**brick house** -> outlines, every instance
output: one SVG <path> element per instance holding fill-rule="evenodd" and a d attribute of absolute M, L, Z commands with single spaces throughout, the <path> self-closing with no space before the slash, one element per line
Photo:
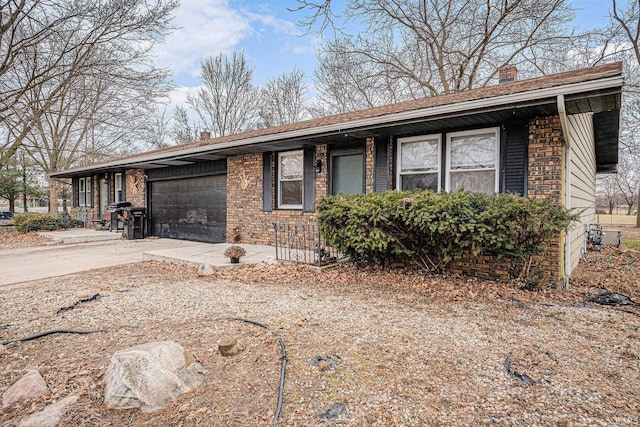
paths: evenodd
<path fill-rule="evenodd" d="M 342 193 L 364 193 L 404 189 L 430 189 L 436 191 L 454 191 L 460 188 L 490 193 L 506 191 L 537 198 L 551 197 L 556 202 L 581 212 L 581 221 L 551 246 L 544 259 L 554 279 L 567 278 L 577 264 L 585 241 L 585 224 L 595 222 L 595 174 L 617 171 L 619 122 L 623 80 L 621 62 L 552 75 L 518 81 L 513 67 L 502 70 L 501 83 L 494 86 L 369 109 L 213 139 L 204 134 L 200 141 L 93 165 L 79 167 L 51 174 L 51 178 L 73 178 L 73 209 L 85 209 L 89 217 L 100 217 L 107 203 L 126 200 L 137 206 L 147 206 L 150 213 L 150 235 L 215 243 L 230 241 L 270 245 L 274 243 L 273 223 L 315 221 L 315 201 L 321 196 Z M 482 259 L 473 259 L 456 268 L 483 276 L 492 275 Z"/>

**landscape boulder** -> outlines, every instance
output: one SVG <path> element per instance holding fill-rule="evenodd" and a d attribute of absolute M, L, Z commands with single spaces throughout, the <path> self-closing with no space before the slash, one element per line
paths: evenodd
<path fill-rule="evenodd" d="M 80 398 L 76 395 L 71 395 L 52 404 L 47 406 L 43 410 L 30 415 L 19 422 L 18 427 L 54 427 L 58 425 L 62 416 L 69 406 L 76 402 Z"/>
<path fill-rule="evenodd" d="M 203 383 L 205 373 L 203 367 L 194 361 L 193 356 L 189 353 L 178 343 L 171 341 L 158 341 L 143 344 L 118 351 L 113 355 L 105 375 L 105 389 L 104 402 L 107 407 L 121 409 L 138 408 L 145 412 L 151 412 L 162 408 L 180 396 L 194 389 Z"/>
<path fill-rule="evenodd" d="M 35 370 L 31 370 L 5 391 L 2 398 L 3 407 L 6 407 L 16 402 L 22 401 L 39 397 L 43 395 L 48 391 L 47 386 L 39 371 Z"/>

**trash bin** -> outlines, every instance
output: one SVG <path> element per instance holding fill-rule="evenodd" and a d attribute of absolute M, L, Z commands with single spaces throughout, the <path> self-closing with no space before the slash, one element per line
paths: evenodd
<path fill-rule="evenodd" d="M 124 229 L 123 212 L 124 208 L 130 207 L 132 203 L 128 202 L 117 202 L 109 205 L 106 209 L 104 215 L 105 219 L 109 218 L 110 222 L 110 231 L 123 231 Z"/>
<path fill-rule="evenodd" d="M 147 209 L 143 207 L 127 207 L 123 209 L 124 227 L 123 237 L 128 240 L 139 239 L 145 239 L 147 232 Z"/>

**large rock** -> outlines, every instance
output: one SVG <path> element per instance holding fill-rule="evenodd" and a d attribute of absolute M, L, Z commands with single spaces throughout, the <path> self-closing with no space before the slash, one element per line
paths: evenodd
<path fill-rule="evenodd" d="M 204 368 L 199 364 L 194 362 L 193 356 L 184 350 L 182 346 L 172 341 L 160 341 L 143 344 L 119 351 L 114 354 L 105 375 L 105 405 L 111 408 L 138 408 L 146 412 L 151 412 L 162 408 L 180 396 L 201 385 L 204 380 Z"/>
<path fill-rule="evenodd" d="M 31 370 L 10 387 L 3 395 L 2 400 L 4 407 L 11 405 L 13 403 L 39 397 L 45 394 L 48 390 L 45 382 L 40 373 L 36 370 Z"/>
<path fill-rule="evenodd" d="M 76 395 L 71 395 L 57 402 L 47 406 L 41 411 L 35 413 L 20 421 L 17 427 L 54 427 L 58 425 L 62 416 L 69 406 L 76 402 L 80 398 Z"/>

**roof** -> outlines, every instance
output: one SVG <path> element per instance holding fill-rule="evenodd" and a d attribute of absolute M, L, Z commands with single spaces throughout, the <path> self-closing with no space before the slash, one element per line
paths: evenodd
<path fill-rule="evenodd" d="M 65 177 L 78 176 L 83 172 L 112 170 L 116 168 L 148 168 L 180 165 L 199 160 L 209 160 L 249 152 L 272 150 L 294 140 L 314 143 L 312 139 L 368 130 L 373 134 L 378 127 L 392 128 L 420 121 L 441 119 L 458 115 L 495 112 L 494 111 L 554 104 L 556 95 L 564 95 L 568 113 L 609 111 L 620 108 L 620 95 L 623 82 L 621 61 L 593 67 L 438 96 L 404 102 L 353 112 L 335 115 L 269 128 L 216 138 L 198 141 L 178 146 L 147 152 L 119 159 L 52 173 L 51 177 Z M 554 115 L 558 111 L 548 110 Z M 260 151 L 258 145 L 264 145 Z"/>

